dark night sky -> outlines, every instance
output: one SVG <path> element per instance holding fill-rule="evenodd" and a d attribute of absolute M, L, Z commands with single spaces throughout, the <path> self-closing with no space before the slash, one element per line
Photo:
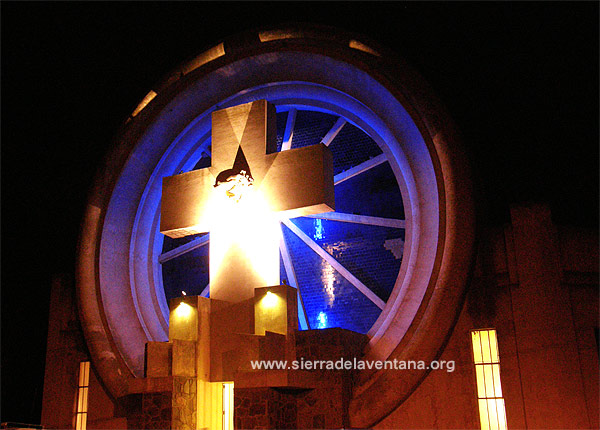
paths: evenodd
<path fill-rule="evenodd" d="M 218 2 L 156 4 L 152 3 L 50 3 L 2 2 L 2 411 L 1 420 L 39 423 L 50 281 L 53 273 L 73 273 L 77 235 L 87 191 L 100 161 L 118 127 L 155 82 L 181 62 L 237 32 L 273 24 L 296 21 L 334 25 L 342 29 L 362 33 L 398 52 L 424 76 L 447 106 L 462 131 L 473 162 L 475 178 L 482 193 L 487 222 L 495 226 L 507 222 L 510 202 L 549 201 L 557 223 L 598 228 L 598 3 L 362 3 L 358 2 L 242 4 Z"/>

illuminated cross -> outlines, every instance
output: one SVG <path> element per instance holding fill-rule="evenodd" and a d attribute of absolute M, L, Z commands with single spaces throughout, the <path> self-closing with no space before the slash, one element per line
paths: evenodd
<path fill-rule="evenodd" d="M 254 296 L 254 288 L 279 284 L 279 242 L 280 238 L 279 219 L 334 211 L 334 199 L 332 157 L 328 148 L 322 144 L 276 153 L 276 119 L 274 106 L 263 100 L 216 111 L 212 115 L 212 167 L 163 178 L 160 232 L 173 239 L 210 231 L 210 297 L 236 303 Z"/>

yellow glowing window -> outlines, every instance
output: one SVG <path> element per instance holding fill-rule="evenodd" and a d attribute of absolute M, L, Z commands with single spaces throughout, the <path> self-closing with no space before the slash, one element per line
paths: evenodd
<path fill-rule="evenodd" d="M 472 330 L 471 334 L 477 386 L 478 403 L 481 426 L 481 430 L 506 430 L 507 426 L 504 399 L 502 395 L 502 391 L 500 377 L 500 369 L 498 348 L 496 330 L 491 329 L 485 330 Z"/>
<path fill-rule="evenodd" d="M 234 428 L 233 424 L 234 406 L 234 383 L 223 383 L 223 417 L 222 426 L 223 430 L 233 430 Z"/>
<path fill-rule="evenodd" d="M 76 410 L 75 421 L 75 430 L 85 430 L 87 421 L 88 397 L 89 381 L 90 361 L 80 362 L 79 373 Z"/>

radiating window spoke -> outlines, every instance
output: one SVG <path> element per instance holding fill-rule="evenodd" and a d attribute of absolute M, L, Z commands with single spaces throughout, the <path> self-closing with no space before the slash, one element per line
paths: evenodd
<path fill-rule="evenodd" d="M 288 220 L 284 220 L 283 223 L 297 236 L 316 253 L 337 271 L 358 290 L 382 310 L 386 303 L 382 300 L 357 278 L 334 258 L 303 232 L 292 222 Z"/>
<path fill-rule="evenodd" d="M 193 250 L 203 246 L 208 245 L 210 236 L 211 235 L 207 234 L 169 251 L 163 253 L 159 256 L 158 260 L 160 264 L 164 263 L 187 253 Z"/>
<path fill-rule="evenodd" d="M 328 220 L 361 224 L 385 227 L 404 229 L 406 228 L 406 221 L 399 219 L 377 217 L 335 212 L 327 212 L 325 213 L 305 216 L 311 218 Z"/>
<path fill-rule="evenodd" d="M 337 185 L 353 177 L 361 174 L 387 161 L 385 154 L 381 154 L 338 174 L 334 176 L 334 185 Z"/>

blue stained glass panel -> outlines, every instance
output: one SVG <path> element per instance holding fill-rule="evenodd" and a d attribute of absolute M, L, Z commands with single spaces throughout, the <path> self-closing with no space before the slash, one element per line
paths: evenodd
<path fill-rule="evenodd" d="M 333 169 L 335 175 L 358 165 L 365 161 L 382 153 L 377 143 L 361 130 L 350 123 L 346 123 L 334 139 L 329 146 L 333 156 Z"/>
<path fill-rule="evenodd" d="M 285 269 L 283 259 L 280 252 L 280 283 L 283 284 L 291 285 L 291 281 L 290 281 Z"/>
<path fill-rule="evenodd" d="M 343 182 L 335 186 L 335 200 L 336 212 L 356 214 L 387 218 L 404 219 L 404 212 L 401 194 L 395 177 L 388 163 L 383 163 Z"/>
<path fill-rule="evenodd" d="M 183 290 L 188 295 L 200 295 L 203 290 L 209 281 L 209 245 L 203 246 L 162 264 L 163 282 L 164 289 L 167 300 L 181 296 Z"/>
<path fill-rule="evenodd" d="M 192 170 L 197 170 L 209 167 L 211 166 L 211 157 L 204 153 L 203 153 L 201 158 L 200 159 L 195 165 Z"/>
<path fill-rule="evenodd" d="M 294 267 L 311 328 L 318 328 L 341 327 L 362 333 L 366 333 L 382 311 L 344 278 L 330 265 L 305 244 L 293 233 L 286 227 L 284 227 L 284 236 L 294 263 Z"/>
<path fill-rule="evenodd" d="M 281 150 L 282 145 L 283 137 L 285 131 L 285 127 L 287 122 L 288 112 L 281 112 L 276 115 L 277 137 L 277 152 L 280 152 Z"/>
<path fill-rule="evenodd" d="M 300 110 L 297 111 L 294 129 L 294 134 L 292 140 L 292 148 L 299 148 L 311 145 L 318 144 L 335 123 L 338 118 L 336 116 L 318 112 Z"/>
<path fill-rule="evenodd" d="M 292 221 L 385 302 L 388 298 L 396 281 L 401 261 L 404 230 L 316 219 L 299 218 Z M 368 331 L 382 311 L 288 229 L 283 227 L 284 232 L 310 323 L 312 328 L 341 327 L 363 333 Z M 336 212 L 389 218 L 404 219 L 402 200 L 395 177 L 388 163 L 384 163 L 335 186 Z M 204 246 L 162 264 L 164 292 L 168 299 L 180 296 L 183 289 L 189 295 L 200 294 L 209 281 L 208 246 Z M 367 134 L 347 122 L 329 146 L 333 156 L 334 175 L 340 173 L 380 154 L 382 150 Z M 292 147 L 297 148 L 319 143 L 337 120 L 337 116 L 318 112 L 297 110 Z M 179 239 L 164 238 L 162 253 L 167 252 L 202 236 L 202 234 Z M 288 113 L 277 113 L 277 150 L 281 149 Z M 210 156 L 203 154 L 193 169 L 210 167 Z M 290 284 L 280 257 L 280 282 Z"/>
<path fill-rule="evenodd" d="M 207 233 L 199 233 L 201 234 L 192 235 L 180 238 L 172 238 L 165 236 L 164 237 L 162 252 L 165 253 L 197 239 L 205 235 Z"/>
<path fill-rule="evenodd" d="M 322 224 L 322 239 L 313 239 L 318 244 L 379 297 L 384 301 L 388 299 L 394 286 L 400 268 L 402 248 L 404 237 L 404 229 L 399 229 L 326 220 L 320 220 Z M 297 218 L 292 220 L 300 229 L 310 237 L 314 237 L 314 218 Z"/>

